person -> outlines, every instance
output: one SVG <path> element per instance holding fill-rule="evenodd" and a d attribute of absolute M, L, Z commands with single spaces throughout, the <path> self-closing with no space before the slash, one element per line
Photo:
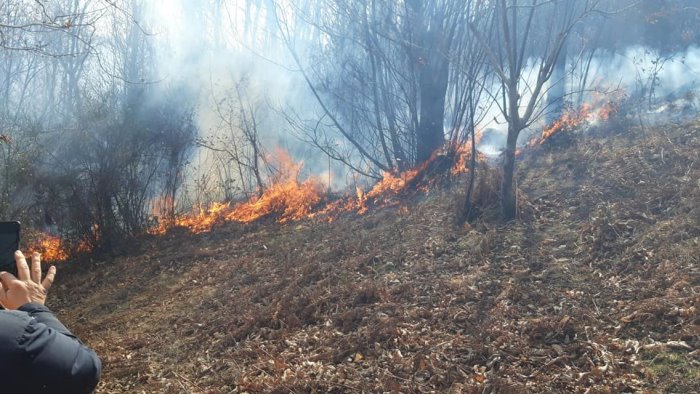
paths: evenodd
<path fill-rule="evenodd" d="M 88 348 L 62 324 L 44 304 L 49 289 L 54 280 L 56 272 L 55 266 L 51 266 L 42 282 L 40 254 L 34 253 L 31 259 L 31 270 L 22 251 L 17 251 L 14 256 L 17 267 L 17 277 L 8 272 L 0 272 L 0 303 L 6 310 L 0 310 L 0 392 L 9 394 L 52 393 L 71 394 L 92 393 L 98 383 L 101 371 L 101 363 L 95 352 Z"/>

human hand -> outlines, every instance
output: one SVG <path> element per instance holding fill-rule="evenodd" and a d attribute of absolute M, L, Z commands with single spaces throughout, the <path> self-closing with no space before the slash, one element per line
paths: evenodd
<path fill-rule="evenodd" d="M 7 309 L 13 310 L 31 302 L 38 303 L 43 305 L 45 303 L 47 292 L 54 280 L 56 271 L 55 266 L 51 266 L 45 278 L 41 281 L 41 270 L 40 257 L 39 253 L 33 253 L 31 260 L 31 270 L 27 263 L 25 257 L 21 251 L 15 251 L 15 258 L 19 279 L 8 272 L 0 272 L 0 304 Z"/>

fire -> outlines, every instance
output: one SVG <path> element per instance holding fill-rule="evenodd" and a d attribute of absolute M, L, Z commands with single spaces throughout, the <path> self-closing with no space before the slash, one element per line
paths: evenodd
<path fill-rule="evenodd" d="M 527 146 L 530 147 L 543 144 L 547 139 L 560 132 L 573 129 L 583 124 L 598 121 L 604 121 L 609 119 L 619 109 L 617 104 L 624 94 L 621 90 L 612 94 L 612 98 L 606 102 L 606 96 L 599 94 L 595 95 L 592 103 L 584 103 L 578 110 L 570 110 L 566 112 L 556 121 L 542 132 L 541 138 L 532 140 Z"/>
<path fill-rule="evenodd" d="M 397 194 L 404 190 L 407 184 L 415 178 L 419 171 L 418 169 L 411 169 L 398 174 L 387 172 L 382 172 L 382 180 L 375 184 L 370 191 L 366 193 L 366 198 L 375 199 L 385 194 Z"/>
<path fill-rule="evenodd" d="M 279 223 L 283 223 L 310 218 L 317 218 L 333 221 L 339 213 L 348 212 L 363 214 L 372 208 L 396 205 L 400 202 L 395 198 L 409 188 L 421 172 L 427 169 L 440 156 L 437 152 L 430 160 L 419 167 L 402 172 L 383 172 L 380 180 L 367 190 L 357 186 L 354 195 L 335 199 L 324 204 L 324 200 L 328 200 L 327 190 L 320 178 L 311 176 L 302 181 L 298 179 L 303 163 L 293 162 L 286 153 L 278 152 L 276 160 L 279 165 L 276 175 L 270 178 L 272 183 L 259 195 L 241 203 L 216 202 L 206 206 L 198 206 L 189 213 L 171 218 L 173 202 L 165 198 L 156 199 L 150 203 L 151 212 L 157 223 L 148 229 L 148 233 L 155 235 L 164 234 L 172 227 L 183 227 L 194 233 L 202 233 L 210 231 L 216 224 L 226 222 L 250 223 L 265 217 L 274 216 Z M 84 240 L 69 248 L 59 237 L 47 234 L 36 234 L 29 250 L 40 252 L 47 261 L 67 261 L 71 251 L 86 253 L 92 250 L 91 242 Z M 472 146 L 468 143 L 457 148 L 456 164 L 449 170 L 454 174 L 465 172 Z M 93 226 L 93 239 L 99 239 L 99 227 Z M 431 184 L 419 185 L 418 189 L 426 193 Z M 407 214 L 408 208 L 404 206 L 400 211 Z"/>
<path fill-rule="evenodd" d="M 297 179 L 303 163 L 293 163 L 286 154 L 278 153 L 280 168 L 271 185 L 264 190 L 262 194 L 251 198 L 247 201 L 235 204 L 225 203 L 215 203 L 206 208 L 198 208 L 192 213 L 183 215 L 173 220 L 164 220 L 148 231 L 152 234 L 163 234 L 170 228 L 175 226 L 188 228 L 193 233 L 209 232 L 216 223 L 227 222 L 250 223 L 265 217 L 276 215 L 276 220 L 281 223 L 316 217 L 325 217 L 332 221 L 334 215 L 343 212 L 354 212 L 365 214 L 371 206 L 385 206 L 392 203 L 391 197 L 401 193 L 419 172 L 420 168 L 410 170 L 400 173 L 384 172 L 380 181 L 367 191 L 357 186 L 355 195 L 335 200 L 321 206 L 326 195 L 324 184 L 318 177 L 310 177 L 302 181 Z"/>
<path fill-rule="evenodd" d="M 40 253 L 44 261 L 61 262 L 68 260 L 69 255 L 62 242 L 59 237 L 47 234 L 41 234 L 34 242 L 30 243 L 29 248 L 30 252 L 36 252 Z"/>
<path fill-rule="evenodd" d="M 298 179 L 299 176 L 304 164 L 303 161 L 295 162 L 293 158 L 283 148 L 278 147 L 274 149 L 275 151 L 274 156 L 268 155 L 267 158 L 267 162 L 276 162 L 276 171 L 272 178 L 273 183 L 277 183 L 294 179 Z"/>
<path fill-rule="evenodd" d="M 471 153 L 471 141 L 460 145 L 457 149 L 457 159 L 454 165 L 451 170 L 452 175 L 456 175 L 467 171 L 468 163 L 470 159 Z"/>
<path fill-rule="evenodd" d="M 220 217 L 222 213 L 226 211 L 229 207 L 229 203 L 223 203 L 215 202 L 206 209 L 199 208 L 193 216 L 187 216 L 176 220 L 176 225 L 178 226 L 190 228 L 193 232 L 197 233 L 209 231 L 215 223 Z"/>
<path fill-rule="evenodd" d="M 401 172 L 382 172 L 382 178 L 368 190 L 357 186 L 354 194 L 324 202 L 329 199 L 323 181 L 318 177 L 312 176 L 299 181 L 299 175 L 304 163 L 293 161 L 284 151 L 278 151 L 274 159 L 278 167 L 275 175 L 270 178 L 271 183 L 259 196 L 255 196 L 244 202 L 236 203 L 215 203 L 205 208 L 199 207 L 191 213 L 179 216 L 173 220 L 164 220 L 148 231 L 152 234 L 162 234 L 174 226 L 187 228 L 193 233 L 209 232 L 215 224 L 227 222 L 250 223 L 266 217 L 274 216 L 279 224 L 311 218 L 320 218 L 331 222 L 342 212 L 366 213 L 370 208 L 394 205 L 398 202 L 395 197 L 405 191 L 416 179 L 419 174 L 434 162 L 440 156 L 438 152 L 427 162 L 416 168 Z M 467 143 L 457 148 L 456 164 L 449 170 L 454 175 L 466 172 L 471 152 L 471 143 Z M 153 209 L 154 216 L 159 219 L 161 210 Z M 419 190 L 427 192 L 430 185 L 422 185 Z M 164 205 L 155 203 L 151 205 L 155 208 Z M 478 139 L 483 134 L 478 132 Z M 171 206 L 167 201 L 165 206 Z"/>
<path fill-rule="evenodd" d="M 183 227 L 187 228 L 194 233 L 200 233 L 209 231 L 215 223 L 219 221 L 222 215 L 229 207 L 229 203 L 217 203 L 212 204 L 206 208 L 200 206 L 193 210 L 193 212 L 176 218 L 173 220 L 164 220 L 149 230 L 149 233 L 154 235 L 165 233 L 171 227 Z"/>
<path fill-rule="evenodd" d="M 605 121 L 609 119 L 612 115 L 618 111 L 618 105 L 612 102 L 608 102 L 602 106 L 598 112 L 598 117 L 601 121 Z"/>
<path fill-rule="evenodd" d="M 378 182 L 366 193 L 360 186 L 356 188 L 356 198 L 355 204 L 350 203 L 346 208 L 349 210 L 356 210 L 358 214 L 365 214 L 369 209 L 368 203 L 376 205 L 386 205 L 387 202 L 385 197 L 396 195 L 405 189 L 407 184 L 415 178 L 419 171 L 417 168 L 400 173 L 382 172 L 382 179 Z"/>
<path fill-rule="evenodd" d="M 66 243 L 61 237 L 47 233 L 42 232 L 38 232 L 28 229 L 26 234 L 28 251 L 40 253 L 43 261 L 58 262 L 63 262 L 68 261 L 74 251 L 80 254 L 89 253 L 93 251 L 93 242 L 86 239 L 81 240 L 74 244 Z M 99 228 L 96 224 L 91 227 L 93 241 L 99 239 Z"/>
<path fill-rule="evenodd" d="M 277 164 L 276 174 L 272 178 L 272 185 L 265 189 L 260 197 L 253 197 L 249 201 L 237 204 L 223 215 L 225 220 L 243 223 L 249 223 L 273 214 L 279 214 L 278 221 L 282 223 L 299 220 L 310 215 L 315 207 L 322 199 L 323 189 L 322 182 L 317 177 L 310 177 L 303 181 L 298 180 L 304 162 L 294 162 L 287 152 L 278 148 L 274 157 Z M 267 161 L 272 161 L 271 156 Z"/>
<path fill-rule="evenodd" d="M 302 162 L 294 162 L 285 151 L 278 150 L 274 158 L 277 165 L 277 170 L 275 176 L 271 177 L 273 183 L 263 191 L 261 195 L 252 197 L 247 201 L 232 205 L 228 202 L 214 203 L 205 208 L 200 206 L 191 213 L 179 216 L 173 220 L 162 220 L 148 232 L 152 234 L 163 234 L 172 226 L 188 228 L 192 233 L 201 233 L 209 231 L 217 223 L 228 221 L 243 223 L 249 223 L 274 214 L 278 215 L 277 221 L 281 223 L 299 220 L 312 215 L 314 209 L 321 201 L 323 197 L 323 189 L 322 182 L 313 176 L 301 182 L 297 179 L 303 166 Z M 159 218 L 163 216 L 158 208 L 164 204 L 156 202 L 152 204 L 154 217 Z"/>
<path fill-rule="evenodd" d="M 591 104 L 584 104 L 577 110 L 566 111 L 562 116 L 549 127 L 544 130 L 538 142 L 541 145 L 549 138 L 563 130 L 572 129 L 582 124 L 588 120 L 591 114 Z"/>
<path fill-rule="evenodd" d="M 452 175 L 458 175 L 469 171 L 469 163 L 471 159 L 472 151 L 472 146 L 471 139 L 468 139 L 467 141 L 459 145 L 456 149 L 456 153 L 457 157 L 451 171 Z M 479 144 L 484 137 L 484 129 L 475 129 L 475 141 L 477 145 Z M 477 160 L 484 160 L 483 156 L 477 151 Z"/>
<path fill-rule="evenodd" d="M 288 179 L 279 183 L 274 184 L 269 188 L 265 190 L 262 196 L 234 206 L 232 210 L 225 215 L 225 220 L 245 223 L 249 223 L 274 213 L 280 213 L 278 221 L 282 223 L 299 220 L 311 214 L 313 208 L 322 200 L 322 187 L 320 182 L 313 177 L 303 182 L 292 179 Z"/>

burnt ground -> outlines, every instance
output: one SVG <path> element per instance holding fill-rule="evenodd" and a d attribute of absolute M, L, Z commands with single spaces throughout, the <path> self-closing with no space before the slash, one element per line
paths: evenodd
<path fill-rule="evenodd" d="M 331 223 L 313 220 L 281 225 L 269 220 L 249 225 L 225 224 L 206 234 L 194 235 L 176 229 L 164 236 L 140 241 L 131 254 L 63 267 L 48 303 L 69 327 L 99 353 L 105 366 L 99 393 L 366 392 L 534 392 L 700 392 L 700 121 L 580 138 L 567 147 L 545 146 L 522 155 L 518 173 L 522 219 L 509 225 L 486 220 L 464 228 L 454 227 L 453 214 L 464 180 L 405 202 L 405 206 L 372 211 L 363 216 L 348 214 Z"/>

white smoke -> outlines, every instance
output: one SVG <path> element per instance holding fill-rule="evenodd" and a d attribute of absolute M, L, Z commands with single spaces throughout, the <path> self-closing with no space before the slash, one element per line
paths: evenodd
<path fill-rule="evenodd" d="M 282 110 L 288 110 L 310 119 L 318 116 L 318 109 L 314 99 L 291 58 L 288 50 L 278 35 L 277 26 L 259 26 L 256 32 L 242 27 L 247 11 L 272 24 L 265 2 L 258 2 L 259 8 L 248 10 L 227 6 L 225 1 L 219 14 L 194 14 L 194 10 L 208 9 L 195 0 L 159 0 L 154 2 L 154 20 L 160 33 L 157 37 L 160 59 L 159 68 L 165 81 L 174 84 L 185 84 L 197 103 L 197 120 L 202 140 L 217 140 L 223 144 L 235 134 L 241 135 L 225 116 L 233 114 L 233 106 L 241 104 L 254 109 L 261 144 L 273 161 L 278 148 L 288 152 L 292 159 L 303 163 L 301 178 L 314 174 L 326 183 L 330 179 L 331 187 L 335 190 L 345 188 L 347 169 L 335 162 L 329 163 L 328 158 L 305 142 L 292 130 Z M 211 152 L 199 148 L 195 155 L 191 180 L 209 176 L 222 164 L 214 161 Z M 243 97 L 243 103 L 237 103 L 239 92 Z"/>
<path fill-rule="evenodd" d="M 697 116 L 700 106 L 700 48 L 693 46 L 682 52 L 663 54 L 644 46 L 632 46 L 621 52 L 597 56 L 591 60 L 588 83 L 583 88 L 583 102 L 594 100 L 596 95 L 609 94 L 611 98 L 620 96 L 618 92 L 623 92 L 630 98 L 642 101 L 636 109 L 641 111 L 641 115 L 648 123 L 658 123 L 674 119 Z M 480 126 L 486 131 L 486 137 L 480 146 L 481 151 L 495 157 L 505 146 L 507 130 L 507 124 L 495 106 Z M 540 132 L 545 125 L 543 117 L 521 134 L 519 143 L 523 144 L 530 138 Z M 573 73 L 567 77 L 568 100 L 572 101 L 578 94 L 582 87 L 572 83 L 580 79 L 580 75 Z M 534 80 L 535 62 L 531 59 L 524 73 L 526 82 L 524 86 L 533 86 Z M 524 91 L 522 103 L 526 103 L 529 98 L 528 91 Z"/>
<path fill-rule="evenodd" d="M 331 178 L 334 189 L 341 189 L 348 184 L 347 169 L 337 163 L 332 163 L 329 170 L 328 157 L 301 140 L 291 131 L 288 122 L 275 110 L 290 109 L 306 119 L 318 119 L 319 111 L 311 93 L 302 78 L 281 39 L 269 40 L 270 36 L 277 35 L 276 27 L 263 27 L 258 31 L 243 31 L 242 27 L 246 12 L 257 13 L 258 19 L 270 21 L 265 2 L 257 2 L 259 10 L 227 9 L 225 3 L 219 17 L 219 29 L 214 29 L 201 19 L 205 17 L 192 11 L 206 9 L 200 2 L 192 0 L 158 0 L 153 2 L 155 13 L 153 20 L 158 34 L 161 73 L 167 81 L 187 84 L 196 96 L 198 124 L 204 137 L 228 131 L 222 129 L 222 120 L 216 109 L 243 79 L 247 79 L 246 97 L 266 108 L 258 126 L 265 146 L 270 149 L 280 147 L 288 151 L 294 159 L 304 161 L 306 174 L 320 175 L 324 179 Z M 591 60 L 589 77 L 586 86 L 577 86 L 580 75 L 575 74 L 566 76 L 568 97 L 573 106 L 577 105 L 577 90 L 584 89 L 581 100 L 587 102 L 593 98 L 593 92 L 610 92 L 622 89 L 629 97 L 648 96 L 644 115 L 658 120 L 672 108 L 664 103 L 674 102 L 674 108 L 697 109 L 699 105 L 697 92 L 700 75 L 700 48 L 692 47 L 675 54 L 661 54 L 647 47 L 635 46 L 616 53 L 602 53 Z M 487 106 L 491 108 L 478 128 L 489 131 L 480 149 L 495 154 L 504 146 L 507 124 L 496 106 Z M 532 86 L 537 74 L 537 60 L 530 59 L 523 75 L 522 103 L 527 103 L 530 93 L 526 86 Z M 521 145 L 544 128 L 544 116 L 540 116 L 521 136 Z M 202 150 L 196 160 L 200 172 L 207 172 L 215 164 L 208 162 L 207 153 Z M 340 139 L 333 142 L 342 147 L 347 141 Z M 543 96 L 538 104 L 544 105 L 547 96 Z"/>

